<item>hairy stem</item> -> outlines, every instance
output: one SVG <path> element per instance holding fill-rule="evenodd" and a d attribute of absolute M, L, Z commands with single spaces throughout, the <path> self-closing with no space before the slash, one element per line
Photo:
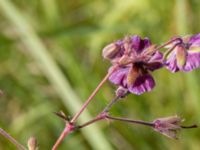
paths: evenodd
<path fill-rule="evenodd" d="M 10 141 L 12 143 L 20 150 L 28 150 L 16 140 L 4 130 L 1 128 L 0 129 L 0 134 Z"/>

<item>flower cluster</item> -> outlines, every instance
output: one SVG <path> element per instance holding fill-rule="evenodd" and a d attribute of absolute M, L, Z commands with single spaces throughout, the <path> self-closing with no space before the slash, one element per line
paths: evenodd
<path fill-rule="evenodd" d="M 142 39 L 142 38 L 136 35 L 131 36 L 127 36 L 123 39 L 112 43 L 106 46 L 103 50 L 102 54 L 104 58 L 109 60 L 113 66 L 109 69 L 112 70 L 112 67 L 118 65 L 118 68 L 110 75 L 109 80 L 120 88 L 122 87 L 127 90 L 131 93 L 138 95 L 142 94 L 142 93 L 151 91 L 155 87 L 155 82 L 151 74 L 154 71 L 163 67 L 165 67 L 172 72 L 183 71 L 187 72 L 200 67 L 200 34 L 191 36 L 171 38 L 171 40 L 162 46 L 159 47 L 151 43 L 151 41 L 147 38 Z M 162 47 L 168 50 L 163 54 L 160 50 Z"/>

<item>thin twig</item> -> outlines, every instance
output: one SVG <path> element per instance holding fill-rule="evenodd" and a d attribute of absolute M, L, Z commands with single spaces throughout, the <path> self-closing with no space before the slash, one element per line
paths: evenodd
<path fill-rule="evenodd" d="M 119 66 L 117 65 L 113 67 L 111 71 L 109 71 L 103 79 L 98 85 L 96 88 L 85 102 L 81 108 L 79 112 L 76 113 L 74 117 L 73 117 L 69 123 L 67 123 L 64 130 L 63 131 L 60 136 L 57 140 L 55 144 L 53 146 L 52 150 L 56 150 L 57 148 L 64 139 L 66 135 L 67 136 L 72 130 L 67 129 L 69 125 L 70 122 L 71 126 L 72 125 L 75 123 L 78 118 L 86 108 L 93 98 L 97 93 L 102 86 L 107 80 L 110 76 Z M 75 129 L 74 127 L 73 131 Z"/>
<path fill-rule="evenodd" d="M 181 126 L 181 128 L 188 129 L 195 128 L 199 127 L 195 124 L 194 125 L 188 126 Z"/>
<path fill-rule="evenodd" d="M 10 141 L 12 143 L 20 150 L 28 150 L 16 140 L 4 130 L 1 128 L 0 129 L 0 134 Z"/>
<path fill-rule="evenodd" d="M 92 99 L 96 94 L 102 86 L 107 80 L 110 76 L 118 67 L 118 65 L 117 65 L 113 67 L 112 71 L 108 72 L 107 74 L 99 84 L 89 97 L 84 104 L 78 113 L 72 118 L 71 123 L 74 123 L 78 118 L 81 114 L 91 101 Z"/>
<path fill-rule="evenodd" d="M 104 109 L 102 112 L 103 113 L 108 112 L 113 105 L 119 100 L 122 98 L 120 96 L 116 96 Z M 123 97 L 123 98 L 127 96 L 129 93 L 128 91 Z"/>
<path fill-rule="evenodd" d="M 165 47 L 166 46 L 176 41 L 178 41 L 179 44 L 183 42 L 181 38 L 177 38 L 170 40 L 167 42 L 161 45 L 154 50 L 158 50 Z M 176 42 L 176 44 L 177 44 L 177 43 Z"/>
<path fill-rule="evenodd" d="M 113 117 L 108 115 L 106 117 L 107 119 L 119 121 L 131 123 L 140 124 L 153 127 L 154 125 L 154 123 L 142 121 L 143 120 L 134 120 L 126 118 L 117 117 Z"/>

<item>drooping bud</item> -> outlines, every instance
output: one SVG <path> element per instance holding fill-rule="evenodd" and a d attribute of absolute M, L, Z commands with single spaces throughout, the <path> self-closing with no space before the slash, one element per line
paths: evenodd
<path fill-rule="evenodd" d="M 103 48 L 102 55 L 104 58 L 110 60 L 114 58 L 118 53 L 120 49 L 120 46 L 115 43 L 112 43 Z"/>
<path fill-rule="evenodd" d="M 184 66 L 186 62 L 187 51 L 186 50 L 183 46 L 180 45 L 176 47 L 176 54 L 177 64 L 179 68 L 185 67 Z"/>
<path fill-rule="evenodd" d="M 127 83 L 128 87 L 132 85 L 133 85 L 134 81 L 135 82 L 139 75 L 139 69 L 136 67 L 134 66 L 130 68 L 129 71 L 127 75 Z"/>
<path fill-rule="evenodd" d="M 177 130 L 178 132 L 181 128 L 181 127 L 180 123 L 183 121 L 180 117 L 176 116 L 172 116 L 168 117 L 156 119 L 153 123 L 154 123 L 154 130 L 170 138 L 177 139 Z"/>
<path fill-rule="evenodd" d="M 127 95 L 128 89 L 121 86 L 120 85 L 116 91 L 116 96 L 121 97 L 119 98 L 123 98 Z"/>
<path fill-rule="evenodd" d="M 37 141 L 35 137 L 30 137 L 28 141 L 28 150 L 37 150 L 38 149 L 37 146 Z"/>

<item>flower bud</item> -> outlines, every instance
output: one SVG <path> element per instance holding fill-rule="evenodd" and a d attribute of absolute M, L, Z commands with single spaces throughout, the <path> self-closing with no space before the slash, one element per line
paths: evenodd
<path fill-rule="evenodd" d="M 178 46 L 176 49 L 176 54 L 177 64 L 179 68 L 185 67 L 184 66 L 186 62 L 186 57 L 187 53 L 185 48 L 182 46 Z"/>
<path fill-rule="evenodd" d="M 31 150 L 37 150 L 37 141 L 35 137 L 30 137 L 28 141 L 28 149 Z"/>
<path fill-rule="evenodd" d="M 120 46 L 116 45 L 118 44 L 112 43 L 103 48 L 102 56 L 106 59 L 108 59 L 109 60 L 114 58 L 118 53 L 120 49 Z"/>
<path fill-rule="evenodd" d="M 126 95 L 128 91 L 129 90 L 121 86 L 120 85 L 116 91 L 116 96 L 121 97 L 119 98 L 124 98 Z"/>

